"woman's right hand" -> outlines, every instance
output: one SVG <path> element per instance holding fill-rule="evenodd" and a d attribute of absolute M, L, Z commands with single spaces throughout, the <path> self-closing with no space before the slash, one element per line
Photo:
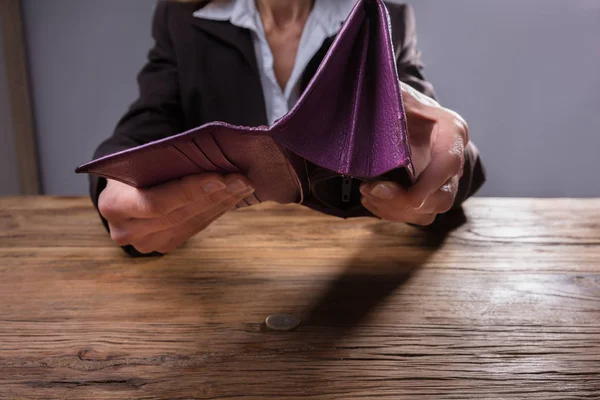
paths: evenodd
<path fill-rule="evenodd" d="M 147 189 L 138 189 L 114 180 L 108 180 L 106 188 L 99 195 L 98 208 L 102 216 L 108 221 L 111 237 L 119 246 L 131 245 L 143 254 L 153 252 L 168 253 L 205 228 L 227 211 L 235 207 L 241 200 L 254 192 L 251 182 L 245 177 L 235 174 L 224 176 L 216 174 L 202 174 L 189 176 Z"/>

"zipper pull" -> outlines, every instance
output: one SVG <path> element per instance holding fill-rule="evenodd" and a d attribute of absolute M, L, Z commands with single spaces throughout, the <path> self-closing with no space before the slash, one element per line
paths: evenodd
<path fill-rule="evenodd" d="M 352 183 L 352 179 L 354 179 L 350 176 L 345 176 L 344 174 L 343 178 L 342 187 L 342 202 L 346 203 L 350 202 Z"/>

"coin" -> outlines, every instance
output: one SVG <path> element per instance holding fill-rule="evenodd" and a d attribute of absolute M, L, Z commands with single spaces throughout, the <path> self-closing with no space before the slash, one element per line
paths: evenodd
<path fill-rule="evenodd" d="M 269 330 L 285 332 L 294 330 L 299 325 L 300 321 L 298 318 L 290 314 L 282 314 L 274 314 L 267 317 L 265 321 L 265 325 Z"/>

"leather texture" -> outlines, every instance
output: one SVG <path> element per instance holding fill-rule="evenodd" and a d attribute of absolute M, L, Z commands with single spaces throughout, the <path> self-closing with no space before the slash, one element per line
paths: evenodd
<path fill-rule="evenodd" d="M 321 211 L 343 217 L 370 215 L 360 204 L 359 182 L 380 179 L 393 180 L 407 186 L 414 180 L 414 174 L 407 134 L 407 127 L 392 43 L 390 18 L 382 0 L 359 0 L 347 19 L 311 81 L 292 110 L 271 126 L 245 127 L 219 122 L 213 122 L 174 136 L 109 155 L 79 166 L 75 172 L 92 174 L 120 181 L 138 188 L 150 187 L 189 175 L 207 172 L 245 174 L 256 187 L 255 195 L 247 199 L 241 206 L 267 201 L 282 203 L 302 203 L 307 196 L 322 202 Z"/>

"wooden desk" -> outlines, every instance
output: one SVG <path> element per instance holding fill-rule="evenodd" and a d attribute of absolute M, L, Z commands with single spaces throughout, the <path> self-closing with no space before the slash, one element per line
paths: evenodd
<path fill-rule="evenodd" d="M 600 200 L 471 199 L 465 208 L 467 222 L 443 238 L 411 227 L 369 219 L 341 221 L 298 207 L 262 206 L 229 213 L 181 250 L 162 258 L 130 259 L 110 242 L 87 198 L 0 198 L 0 399 L 359 399 L 470 398 L 600 399 Z M 294 332 L 278 333 L 265 331 L 261 324 L 270 313 L 290 312 L 303 320 Z"/>

